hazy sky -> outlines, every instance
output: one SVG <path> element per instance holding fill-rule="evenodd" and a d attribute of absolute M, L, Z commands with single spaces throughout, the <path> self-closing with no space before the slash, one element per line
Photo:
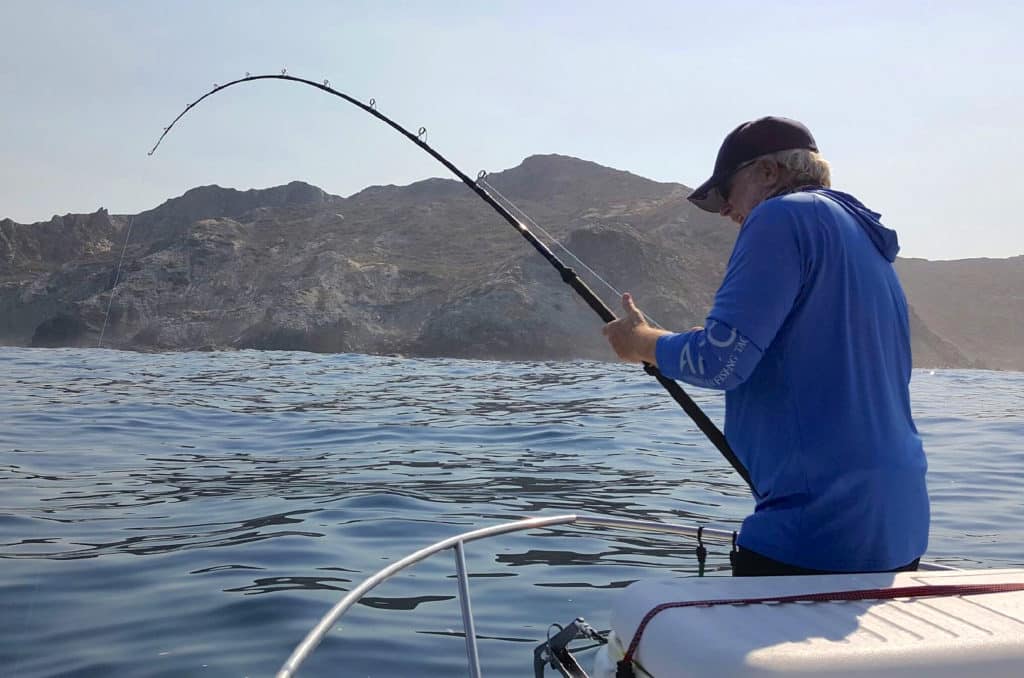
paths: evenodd
<path fill-rule="evenodd" d="M 1024 145 L 1023 2 L 790 2 L 740 1 L 670 2 L 385 2 L 143 2 L 63 2 L 0 0 L 4 56 L 0 62 L 0 214 L 24 223 L 105 207 L 116 214 L 140 212 L 198 185 L 215 184 L 243 189 L 303 180 L 343 196 L 374 184 L 403 184 L 431 176 L 446 176 L 444 168 L 371 116 L 310 88 L 276 81 L 238 86 L 211 98 L 179 124 L 153 158 L 146 155 L 159 133 L 186 104 L 218 83 L 253 73 L 281 71 L 321 80 L 363 101 L 375 97 L 381 110 L 409 128 L 428 127 L 428 141 L 469 174 L 510 168 L 531 154 L 561 152 L 654 179 L 695 185 L 707 178 L 722 137 L 739 122 L 771 113 L 804 120 L 833 166 L 834 186 L 857 195 L 900 233 L 903 255 L 928 258 L 1005 257 L 1024 253 L 1024 234 L 1016 194 Z"/>

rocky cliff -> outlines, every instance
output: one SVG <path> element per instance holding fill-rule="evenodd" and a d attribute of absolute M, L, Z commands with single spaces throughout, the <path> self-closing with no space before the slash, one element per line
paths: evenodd
<path fill-rule="evenodd" d="M 919 259 L 898 260 L 897 268 L 907 294 L 921 317 L 926 319 L 929 329 L 953 346 L 970 362 L 997 369 L 1024 370 L 1024 255 L 1003 259 L 972 259 L 933 262 Z"/>
<path fill-rule="evenodd" d="M 554 269 L 513 230 L 459 182 L 433 178 L 404 187 L 379 185 L 344 199 L 300 182 L 270 189 L 242 191 L 211 186 L 197 188 L 139 215 L 68 215 L 30 226 L 0 221 L 0 342 L 36 346 L 97 345 L 102 331 L 104 346 L 142 350 L 248 348 L 516 359 L 613 358 L 599 333 L 600 320 L 560 279 Z M 617 311 L 619 297 L 607 286 L 632 291 L 653 319 L 673 329 L 702 322 L 724 270 L 737 227 L 693 208 L 684 198 L 690 190 L 683 185 L 660 183 L 577 159 L 552 155 L 527 158 L 520 166 L 488 177 L 486 181 L 536 220 L 558 242 L 548 244 Z M 985 285 L 984 263 L 969 266 L 978 280 L 940 262 L 907 261 L 899 263 L 915 313 L 912 318 L 916 363 L 921 366 L 991 366 L 1024 370 L 1024 358 L 1014 353 L 1020 334 L 1019 304 L 1006 312 L 975 305 L 976 326 L 999 337 L 978 338 L 930 293 L 932 269 L 943 283 L 965 290 Z M 998 270 L 1003 303 L 1018 303 L 1020 265 Z"/>

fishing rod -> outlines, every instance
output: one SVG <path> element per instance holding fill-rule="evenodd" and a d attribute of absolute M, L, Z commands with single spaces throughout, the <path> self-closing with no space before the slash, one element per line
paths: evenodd
<path fill-rule="evenodd" d="M 166 136 L 178 121 L 205 99 L 225 89 L 239 84 L 261 80 L 283 80 L 307 85 L 344 100 L 382 121 L 418 146 L 443 165 L 510 224 L 557 270 L 561 277 L 597 314 L 606 323 L 616 320 L 616 316 L 587 285 L 572 268 L 567 266 L 517 218 L 501 204 L 481 185 L 486 173 L 480 172 L 474 181 L 426 142 L 426 128 L 422 127 L 414 134 L 377 110 L 375 100 L 364 103 L 331 87 L 328 79 L 319 82 L 287 74 L 285 69 L 279 74 L 250 75 L 222 84 L 215 84 L 212 90 L 192 102 L 165 128 L 148 155 L 152 156 Z M 656 366 L 645 362 L 644 370 L 659 382 L 719 451 L 757 496 L 749 473 L 732 449 L 724 435 L 676 381 L 664 376 Z"/>

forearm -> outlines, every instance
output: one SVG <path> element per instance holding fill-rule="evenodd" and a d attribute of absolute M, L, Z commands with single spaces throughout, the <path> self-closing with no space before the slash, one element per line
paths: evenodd
<path fill-rule="evenodd" d="M 762 350 L 736 330 L 722 323 L 710 321 L 707 328 L 676 334 L 669 334 L 656 338 L 655 361 L 660 371 L 667 376 L 699 387 L 723 390 L 729 390 L 743 383 L 751 374 L 762 356 Z"/>

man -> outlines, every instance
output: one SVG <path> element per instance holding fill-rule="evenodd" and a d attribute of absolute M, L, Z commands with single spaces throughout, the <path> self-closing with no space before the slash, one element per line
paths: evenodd
<path fill-rule="evenodd" d="M 892 264 L 898 249 L 896 233 L 881 224 L 877 215 L 850 195 L 830 189 L 830 172 L 808 128 L 793 120 L 769 116 L 739 125 L 722 142 L 711 178 L 688 197 L 699 208 L 726 216 L 741 225 L 727 269 L 704 327 L 673 334 L 650 326 L 627 293 L 623 298 L 624 317 L 606 325 L 603 332 L 621 359 L 656 364 L 665 375 L 701 387 L 726 390 L 726 439 L 750 473 L 757 498 L 755 512 L 744 521 L 733 557 L 734 575 L 806 574 L 914 569 L 927 544 L 929 506 L 925 482 L 926 458 L 910 412 L 909 383 L 912 367 L 907 303 Z"/>

